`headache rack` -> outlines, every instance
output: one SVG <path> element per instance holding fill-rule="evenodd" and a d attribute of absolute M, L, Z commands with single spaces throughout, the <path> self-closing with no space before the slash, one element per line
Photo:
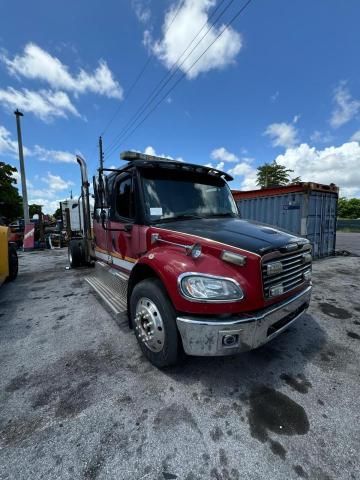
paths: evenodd
<path fill-rule="evenodd" d="M 121 153 L 120 158 L 125 161 L 134 162 L 140 166 L 144 166 L 163 167 L 176 170 L 189 171 L 195 173 L 211 175 L 223 178 L 227 181 L 233 180 L 233 177 L 227 173 L 213 168 L 195 164 L 188 163 L 164 157 L 155 156 L 133 151 L 125 151 Z"/>

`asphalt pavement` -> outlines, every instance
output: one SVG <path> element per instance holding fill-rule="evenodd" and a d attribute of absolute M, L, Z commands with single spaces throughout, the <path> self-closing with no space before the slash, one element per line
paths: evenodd
<path fill-rule="evenodd" d="M 360 233 L 342 232 L 336 232 L 336 250 L 346 250 L 356 255 L 360 255 Z"/>
<path fill-rule="evenodd" d="M 14 283 L 4 285 L 0 290 L 0 479 L 168 480 L 175 479 L 190 480 L 299 479 L 344 480 L 360 478 L 359 456 L 360 436 L 359 422 L 360 374 L 360 257 L 338 257 L 315 262 L 313 279 L 314 289 L 310 311 L 285 333 L 267 345 L 255 351 L 227 358 L 189 358 L 183 365 L 164 371 L 156 370 L 142 355 L 132 332 L 128 330 L 125 317 L 118 322 L 98 299 L 84 280 L 87 270 L 66 270 L 66 252 L 57 250 L 22 254 L 20 260 L 20 275 Z"/>

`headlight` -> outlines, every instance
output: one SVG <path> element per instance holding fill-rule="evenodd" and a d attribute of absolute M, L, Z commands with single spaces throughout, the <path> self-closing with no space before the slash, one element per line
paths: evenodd
<path fill-rule="evenodd" d="M 178 282 L 181 294 L 186 298 L 193 301 L 212 302 L 230 302 L 240 300 L 244 297 L 244 293 L 238 283 L 234 279 L 203 274 L 189 273 L 185 273 L 180 276 Z"/>

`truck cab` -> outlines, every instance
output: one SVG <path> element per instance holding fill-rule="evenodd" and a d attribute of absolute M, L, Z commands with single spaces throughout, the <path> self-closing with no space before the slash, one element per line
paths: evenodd
<path fill-rule="evenodd" d="M 72 266 L 93 262 L 96 273 L 88 277 L 89 283 L 116 312 L 127 309 L 129 321 L 144 354 L 156 366 L 163 367 L 177 363 L 182 351 L 190 355 L 230 355 L 259 347 L 281 333 L 305 312 L 310 303 L 311 285 L 311 247 L 308 240 L 274 228 L 241 219 L 227 182 L 233 179 L 227 173 L 208 167 L 151 156 L 135 152 L 123 152 L 122 157 L 127 163 L 120 169 L 100 169 L 98 177 L 94 178 L 94 204 L 93 226 L 82 239 L 73 240 L 69 247 L 69 259 Z M 83 180 L 87 178 L 84 159 L 82 165 Z"/>

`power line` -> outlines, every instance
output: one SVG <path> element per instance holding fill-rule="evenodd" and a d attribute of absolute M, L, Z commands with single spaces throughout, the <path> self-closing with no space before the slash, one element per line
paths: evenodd
<path fill-rule="evenodd" d="M 153 58 L 149 55 L 146 61 L 136 77 L 129 88 L 123 102 L 119 105 L 114 113 L 110 119 L 107 123 L 101 134 L 102 137 L 108 129 L 119 113 L 125 101 L 128 100 L 132 92 L 144 74 L 152 59 Z M 173 17 L 164 33 L 166 34 L 175 20 L 178 15 L 183 4 L 183 0 L 181 0 L 177 8 Z"/>
<path fill-rule="evenodd" d="M 209 45 L 202 53 L 193 63 L 172 86 L 147 114 L 134 128 L 121 142 L 119 145 L 123 143 L 134 134 L 134 133 L 147 119 L 156 109 L 168 96 L 192 69 L 198 62 L 206 53 L 212 46 L 222 35 L 227 29 L 241 14 L 248 6 L 253 0 L 248 0 L 241 8 L 224 27 L 222 30 Z"/>
<path fill-rule="evenodd" d="M 216 18 L 210 25 L 205 33 L 192 49 L 186 57 L 179 63 L 182 58 L 208 24 L 208 23 L 220 8 L 226 0 L 222 0 L 213 11 L 202 26 L 198 32 L 178 58 L 173 64 L 170 69 L 158 83 L 147 98 L 138 109 L 110 144 L 106 153 L 110 155 L 110 150 L 113 151 L 113 148 L 118 142 L 124 134 L 126 134 L 142 114 L 156 98 L 180 69 L 180 68 L 208 34 L 215 25 L 215 24 L 224 14 L 231 5 L 234 0 L 230 0 L 229 2 Z"/>

